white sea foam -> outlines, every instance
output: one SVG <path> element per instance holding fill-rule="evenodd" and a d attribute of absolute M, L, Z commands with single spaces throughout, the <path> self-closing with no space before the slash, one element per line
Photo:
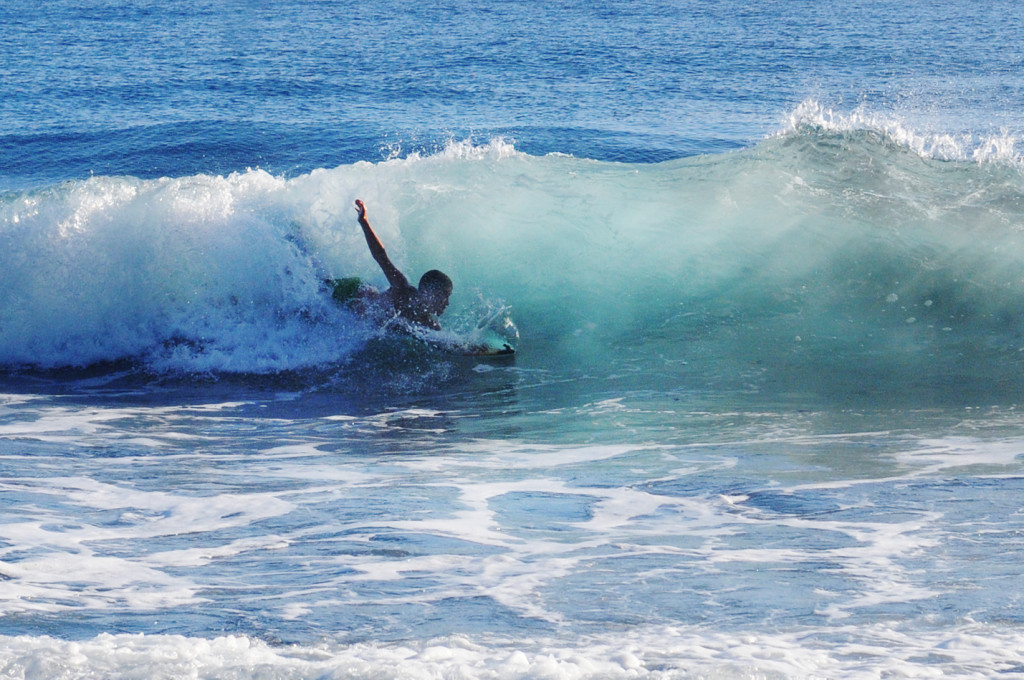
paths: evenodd
<path fill-rule="evenodd" d="M 922 132 L 891 111 L 875 111 L 865 104 L 850 111 L 839 111 L 817 100 L 810 99 L 803 102 L 788 114 L 788 124 L 782 134 L 792 134 L 805 127 L 816 127 L 827 131 L 843 133 L 848 132 L 865 131 L 879 134 L 892 143 L 908 149 L 926 158 L 948 161 L 966 161 L 980 163 L 993 162 L 1021 166 L 1024 162 L 1024 152 L 1019 135 L 1004 130 L 998 133 L 982 135 L 976 133 Z"/>
<path fill-rule="evenodd" d="M 584 636 L 572 641 L 553 639 L 521 640 L 477 639 L 461 636 L 395 644 L 367 643 L 347 645 L 327 642 L 314 646 L 273 646 L 252 638 L 229 636 L 213 638 L 103 634 L 91 639 L 73 642 L 46 637 L 0 637 L 0 667 L 8 678 L 51 677 L 78 678 L 104 676 L 158 680 L 177 678 L 265 678 L 269 680 L 317 677 L 327 679 L 458 678 L 466 680 L 518 680 L 541 678 L 547 680 L 729 678 L 813 678 L 856 679 L 868 677 L 907 678 L 937 677 L 968 678 L 1017 677 L 1024 662 L 1024 639 L 1020 631 L 966 620 L 950 631 L 906 631 L 897 626 L 880 625 L 863 628 L 838 626 L 785 633 L 746 631 L 731 633 L 692 628 L 646 627 L 604 636 Z"/>
<path fill-rule="evenodd" d="M 118 545 L 176 536 L 183 532 L 199 535 L 240 527 L 291 512 L 293 505 L 276 496 L 255 494 L 196 497 L 164 491 L 143 491 L 130 486 L 104 483 L 86 477 L 48 477 L 44 479 L 7 480 L 2 487 L 9 494 L 24 494 L 36 498 L 54 496 L 53 509 L 24 513 L 23 521 L 0 524 L 0 538 L 5 544 L 0 553 L 0 610 L 7 614 L 24 610 L 55 611 L 85 607 L 97 609 L 118 608 L 145 610 L 180 606 L 201 601 L 197 585 L 187 577 L 168 575 L 168 568 L 205 564 L 208 560 L 249 551 L 272 549 L 287 544 L 276 536 L 262 536 L 172 550 L 141 552 L 129 555 L 116 549 L 108 553 L 96 545 Z M 57 509 L 70 516 L 111 513 L 115 520 L 99 523 L 52 521 Z M 68 564 L 75 565 L 69 574 Z"/>
<path fill-rule="evenodd" d="M 916 448 L 900 452 L 895 456 L 898 461 L 921 474 L 936 474 L 952 469 L 988 469 L 997 474 L 1009 468 L 1016 470 L 1024 453 L 1024 439 L 1014 438 L 991 441 L 962 436 L 922 440 Z"/>
<path fill-rule="evenodd" d="M 1003 435 L 1016 416 L 1009 411 L 951 426 L 952 438 L 898 430 L 888 414 L 852 416 L 847 433 L 809 426 L 827 414 L 688 410 L 629 394 L 547 414 L 564 425 L 614 421 L 629 437 L 645 423 L 671 422 L 686 431 L 647 429 L 648 442 L 616 443 L 603 428 L 601 440 L 557 445 L 519 429 L 516 437 L 479 436 L 489 429 L 477 412 L 439 407 L 439 400 L 376 413 L 339 413 L 335 404 L 297 415 L 294 400 L 84 408 L 76 418 L 63 397 L 2 398 L 0 444 L 30 451 L 28 456 L 6 455 L 0 491 L 18 519 L 0 524 L 0 611 L 38 628 L 73 611 L 106 623 L 75 643 L 33 635 L 2 640 L 0 666 L 13 675 L 102 673 L 114 663 L 139 676 L 392 677 L 533 678 L 811 677 L 918 676 L 941 671 L 972 678 L 1015 668 L 1021 648 L 1013 627 L 1001 629 L 1006 647 L 983 646 L 990 628 L 962 619 L 970 610 L 1008 617 L 993 595 L 1017 578 L 1011 550 L 1019 516 L 993 519 L 970 498 L 1015 508 L 1016 439 Z M 96 635 L 126 615 L 153 633 L 188 627 L 196 610 L 214 621 L 193 637 Z M 295 630 L 296 646 L 266 644 L 253 637 L 219 637 L 241 609 L 254 629 Z M 437 639 L 439 627 L 466 635 Z M 373 620 L 371 643 L 358 623 Z"/>

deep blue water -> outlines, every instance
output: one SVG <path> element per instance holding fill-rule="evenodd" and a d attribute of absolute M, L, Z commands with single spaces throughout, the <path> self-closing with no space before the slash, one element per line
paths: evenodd
<path fill-rule="evenodd" d="M 328 2 L 30 3 L 6 2 L 0 16 L 6 29 L 0 45 L 5 61 L 1 166 L 7 183 L 48 182 L 91 175 L 179 176 L 201 172 L 222 174 L 255 166 L 286 175 L 439 146 L 448 138 L 507 136 L 530 155 L 560 152 L 598 160 L 655 161 L 742 148 L 779 129 L 789 112 L 808 98 L 847 110 L 860 106 L 905 118 L 920 132 L 981 134 L 1019 127 L 1021 20 L 1012 3 L 946 3 L 939 10 L 907 3 L 855 2 L 834 6 L 802 1 L 786 3 L 563 2 L 362 3 Z"/>
<path fill-rule="evenodd" d="M 0 584 L 0 675 L 15 677 L 264 678 L 714 678 L 1017 677 L 1024 675 L 1024 592 L 1020 585 L 1024 364 L 1023 17 L 1014 3 L 484 2 L 15 2 L 0 6 Z M 331 301 L 322 280 L 347 275 L 383 284 L 354 220 L 353 199 L 362 198 L 392 258 L 411 278 L 438 266 L 456 281 L 444 328 L 459 338 L 499 335 L 518 347 L 514 359 L 467 359 L 389 334 Z"/>

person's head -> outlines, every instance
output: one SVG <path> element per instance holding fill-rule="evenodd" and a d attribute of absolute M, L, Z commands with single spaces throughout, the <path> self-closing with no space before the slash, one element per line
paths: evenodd
<path fill-rule="evenodd" d="M 439 316 L 447 307 L 453 288 L 453 283 L 447 275 L 437 270 L 430 270 L 421 277 L 418 288 L 420 296 L 429 312 Z"/>

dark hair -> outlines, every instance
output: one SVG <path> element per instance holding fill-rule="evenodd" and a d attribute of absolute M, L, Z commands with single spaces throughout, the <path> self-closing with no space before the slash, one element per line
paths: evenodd
<path fill-rule="evenodd" d="M 438 270 L 430 270 L 423 274 L 419 282 L 419 289 L 421 292 L 426 290 L 441 291 L 447 294 L 451 293 L 453 289 L 453 283 L 447 275 Z"/>

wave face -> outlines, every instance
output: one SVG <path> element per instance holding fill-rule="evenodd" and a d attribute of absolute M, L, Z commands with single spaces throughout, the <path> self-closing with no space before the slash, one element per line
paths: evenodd
<path fill-rule="evenodd" d="M 445 325 L 464 330 L 495 314 L 521 331 L 520 362 L 585 369 L 597 366 L 729 381 L 836 382 L 852 390 L 949 380 L 1018 389 L 1024 337 L 1024 182 L 1016 139 L 923 138 L 890 122 L 856 114 L 838 117 L 809 102 L 793 114 L 790 128 L 744 151 L 650 164 L 607 163 L 560 155 L 530 156 L 497 139 L 483 146 L 454 142 L 436 154 L 322 169 L 292 179 L 261 172 L 144 180 L 128 177 L 99 177 L 2 195 L 0 221 L 5 265 L 0 272 L 0 364 L 49 368 L 130 360 L 152 371 L 258 374 L 346 363 L 377 331 L 329 301 L 321 284 L 324 277 L 354 275 L 384 285 L 355 222 L 351 200 L 360 196 L 392 257 L 411 278 L 435 266 L 449 273 L 457 285 Z"/>

